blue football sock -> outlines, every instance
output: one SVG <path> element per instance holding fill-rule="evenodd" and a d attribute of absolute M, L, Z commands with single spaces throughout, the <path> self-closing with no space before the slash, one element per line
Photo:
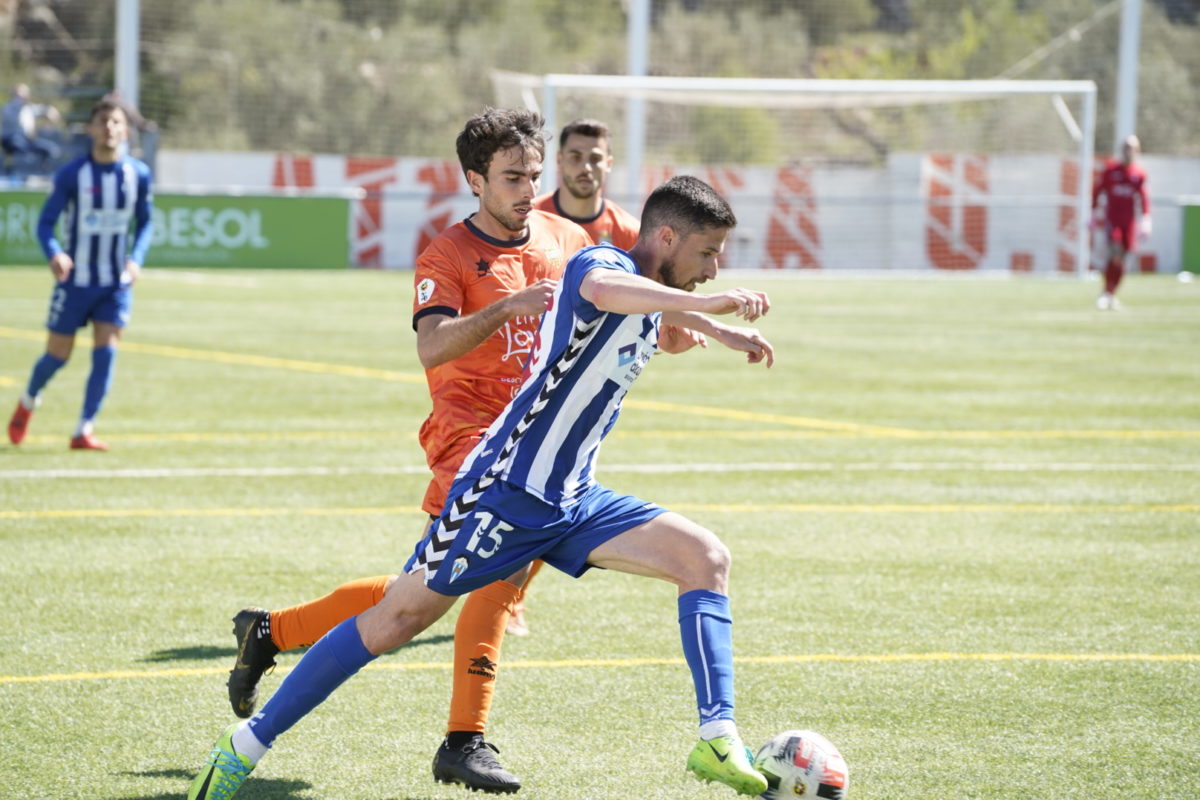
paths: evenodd
<path fill-rule="evenodd" d="M 81 420 L 90 421 L 97 415 L 110 386 L 113 372 L 116 348 L 109 346 L 92 349 L 92 367 L 86 384 L 83 408 L 81 415 Z"/>
<path fill-rule="evenodd" d="M 707 590 L 695 590 L 681 595 L 678 599 L 680 629 L 685 659 L 693 676 L 701 725 L 720 719 L 734 720 L 734 677 L 732 642 L 732 621 L 728 596 Z"/>
<path fill-rule="evenodd" d="M 54 375 L 66 362 L 45 352 L 34 365 L 29 382 L 25 393 L 31 398 L 36 398 L 44 387 Z"/>
<path fill-rule="evenodd" d="M 275 693 L 249 723 L 251 731 L 264 745 L 271 746 L 277 736 L 287 730 L 322 702 L 337 688 L 360 669 L 375 658 L 364 645 L 356 627 L 356 617 L 351 617 L 332 629 L 309 649 L 291 672 L 284 679 Z"/>

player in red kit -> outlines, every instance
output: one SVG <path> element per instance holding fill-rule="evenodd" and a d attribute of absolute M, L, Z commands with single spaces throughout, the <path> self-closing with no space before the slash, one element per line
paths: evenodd
<path fill-rule="evenodd" d="M 1104 274 L 1105 288 L 1095 302 L 1099 310 L 1118 310 L 1121 306 L 1115 295 L 1124 273 L 1124 264 L 1127 254 L 1134 251 L 1139 240 L 1148 239 L 1152 229 L 1146 172 L 1137 161 L 1140 150 L 1140 141 L 1132 134 L 1123 142 L 1121 160 L 1109 160 L 1094 187 L 1092 204 L 1094 213 L 1093 224 L 1103 224 L 1106 234 L 1108 258 Z M 1098 209 L 1101 197 L 1105 198 L 1103 213 Z M 1140 197 L 1140 225 L 1138 219 L 1137 202 Z"/>

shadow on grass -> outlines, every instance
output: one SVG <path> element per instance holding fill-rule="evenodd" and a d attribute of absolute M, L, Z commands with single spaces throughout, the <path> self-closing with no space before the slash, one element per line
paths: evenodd
<path fill-rule="evenodd" d="M 311 784 L 305 781 L 274 778 L 261 779 L 252 776 L 237 793 L 238 800 L 290 800 L 301 797 L 301 793 L 312 788 Z M 196 777 L 196 772 L 182 769 L 168 769 L 131 772 L 127 770 L 120 775 L 145 778 L 168 778 L 190 783 Z M 117 797 L 111 800 L 179 800 L 183 792 L 172 792 L 149 795 L 129 795 Z M 391 800 L 425 800 L 423 795 L 406 795 Z"/>
<path fill-rule="evenodd" d="M 192 646 L 190 647 L 171 648 L 155 651 L 148 656 L 139 660 L 143 663 L 195 660 L 223 659 L 237 655 L 236 647 Z"/>
<path fill-rule="evenodd" d="M 238 799 L 255 800 L 287 800 L 300 797 L 302 792 L 311 788 L 311 784 L 304 781 L 273 778 L 257 779 L 252 777 L 238 793 Z M 147 778 L 170 778 L 189 783 L 197 776 L 195 771 L 181 769 L 169 769 L 165 770 L 129 771 L 120 774 L 127 776 Z M 124 795 L 112 800 L 179 800 L 186 790 L 185 786 L 182 791 L 149 795 Z"/>
<path fill-rule="evenodd" d="M 138 661 L 142 663 L 157 663 L 179 661 L 196 661 L 226 659 L 237 656 L 237 648 L 229 647 L 218 647 L 206 645 L 163 649 L 156 651 Z M 440 644 L 454 640 L 452 635 L 438 635 L 418 638 L 388 653 L 394 653 L 419 647 Z"/>

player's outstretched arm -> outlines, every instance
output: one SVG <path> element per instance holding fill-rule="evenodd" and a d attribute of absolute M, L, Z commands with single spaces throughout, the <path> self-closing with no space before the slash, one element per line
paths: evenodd
<path fill-rule="evenodd" d="M 747 362 L 752 363 L 765 363 L 767 367 L 772 366 L 774 358 L 772 346 L 756 328 L 729 325 L 694 312 L 664 312 L 663 317 L 664 326 L 680 327 L 712 339 L 731 349 L 747 353 Z"/>
<path fill-rule="evenodd" d="M 660 326 L 658 341 L 658 349 L 662 352 L 670 354 L 680 354 L 698 346 L 702 348 L 707 348 L 707 339 L 705 335 L 689 327 L 665 323 Z"/>
<path fill-rule="evenodd" d="M 613 269 L 593 269 L 585 275 L 580 285 L 581 296 L 603 311 L 621 314 L 645 314 L 659 312 L 689 311 L 721 315 L 733 314 L 749 321 L 759 318 L 769 310 L 769 300 L 765 293 L 740 288 L 712 294 L 700 294 L 673 288 L 641 276 Z"/>

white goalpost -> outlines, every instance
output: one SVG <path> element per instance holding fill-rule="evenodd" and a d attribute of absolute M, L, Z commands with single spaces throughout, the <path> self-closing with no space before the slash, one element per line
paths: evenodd
<path fill-rule="evenodd" d="M 730 197 L 740 220 L 733 266 L 781 268 L 1002 270 L 1084 274 L 1088 268 L 1090 197 L 1096 121 L 1096 87 L 1092 81 L 969 80 L 965 81 L 744 79 L 551 74 L 531 75 L 496 71 L 492 76 L 498 103 L 540 109 L 552 134 L 542 188 L 554 187 L 556 135 L 562 124 L 579 117 L 595 117 L 610 125 L 617 162 L 607 193 L 636 214 L 647 191 L 671 174 L 687 172 L 707 179 Z"/>

